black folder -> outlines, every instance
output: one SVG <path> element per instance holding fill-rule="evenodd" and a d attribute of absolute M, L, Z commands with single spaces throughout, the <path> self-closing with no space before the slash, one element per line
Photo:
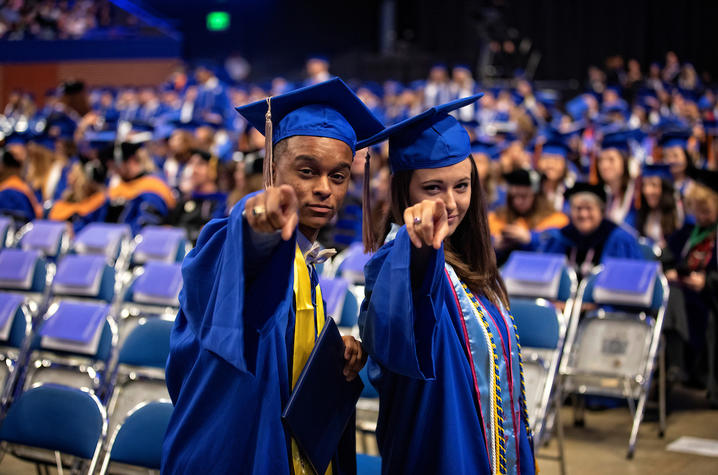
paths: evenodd
<path fill-rule="evenodd" d="M 355 407 L 364 386 L 358 375 L 352 382 L 347 382 L 343 373 L 345 348 L 340 334 L 333 319 L 328 317 L 308 360 L 299 377 L 282 416 L 283 423 L 316 473 L 320 475 L 324 474 L 333 456 L 336 452 L 342 435 L 355 410 Z"/>

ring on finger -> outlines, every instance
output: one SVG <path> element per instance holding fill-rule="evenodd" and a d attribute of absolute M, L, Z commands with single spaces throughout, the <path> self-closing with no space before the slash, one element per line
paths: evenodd
<path fill-rule="evenodd" d="M 421 224 L 422 220 L 422 218 L 420 217 L 414 217 L 413 222 L 414 225 L 418 225 Z"/>
<path fill-rule="evenodd" d="M 252 208 L 252 213 L 254 217 L 257 217 L 265 213 L 265 211 L 266 211 L 264 206 L 256 206 Z"/>

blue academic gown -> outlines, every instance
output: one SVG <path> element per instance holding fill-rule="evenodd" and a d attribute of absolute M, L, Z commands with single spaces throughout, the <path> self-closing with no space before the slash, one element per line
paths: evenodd
<path fill-rule="evenodd" d="M 171 336 L 169 357 L 166 368 L 167 387 L 175 407 L 163 444 L 162 473 L 212 473 L 291 474 L 288 441 L 280 416 L 289 398 L 294 320 L 293 271 L 296 238 L 278 242 L 269 249 L 256 243 L 243 215 L 246 196 L 227 218 L 213 220 L 205 226 L 194 249 L 185 258 L 182 268 L 184 286 L 180 296 L 180 307 Z M 356 474 L 354 424 L 350 422 L 335 458 L 335 474 Z"/>
<path fill-rule="evenodd" d="M 644 258 L 637 240 L 636 236 L 622 227 L 604 220 L 601 225 L 607 229 L 607 233 L 599 232 L 597 244 L 594 248 L 596 252 L 594 264 L 603 263 L 606 257 L 635 259 L 643 260 Z M 571 252 L 573 248 L 577 247 L 577 239 L 573 238 L 567 231 L 573 225 L 569 225 L 564 228 L 549 230 L 546 237 L 542 242 L 539 251 L 547 253 L 557 253 L 564 254 L 570 257 Z"/>
<path fill-rule="evenodd" d="M 365 267 L 366 293 L 359 322 L 364 348 L 369 352 L 368 375 L 380 396 L 380 409 L 377 430 L 377 440 L 382 459 L 383 474 L 406 473 L 449 474 L 491 474 L 482 413 L 479 404 L 454 290 L 445 272 L 443 250 L 433 251 L 422 282 L 412 287 L 410 267 L 411 243 L 403 226 L 394 240 L 384 245 Z M 508 472 L 526 475 L 535 473 L 533 452 L 523 420 L 516 414 L 516 426 L 516 437 L 509 435 L 508 442 L 518 461 Z M 485 297 L 480 298 L 496 321 L 502 320 L 497 309 Z M 509 341 L 506 327 L 500 324 L 501 341 Z M 514 380 L 516 389 L 520 382 Z M 511 398 L 504 392 L 507 401 Z"/>

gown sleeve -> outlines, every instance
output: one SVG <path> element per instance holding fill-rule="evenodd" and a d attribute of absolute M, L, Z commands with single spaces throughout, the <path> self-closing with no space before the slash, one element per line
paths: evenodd
<path fill-rule="evenodd" d="M 437 322 L 443 311 L 442 287 L 444 283 L 444 260 L 443 247 L 438 251 L 431 249 L 428 253 L 425 271 L 412 283 L 412 256 L 416 251 L 409 238 L 406 229 L 402 227 L 393 241 L 384 245 L 365 267 L 366 287 L 366 296 L 362 306 L 359 322 L 363 345 L 374 359 L 391 372 L 417 379 L 434 379 L 434 336 Z"/>
<path fill-rule="evenodd" d="M 607 240 L 601 258 L 602 262 L 607 257 L 622 258 L 644 260 L 644 257 L 637 240 L 631 233 L 619 227 L 613 230 Z"/>
<path fill-rule="evenodd" d="M 291 306 L 295 237 L 287 241 L 275 240 L 271 246 L 262 245 L 267 241 L 260 241 L 252 234 L 242 213 L 247 196 L 233 210 L 229 217 L 210 221 L 201 232 L 196 246 L 185 259 L 182 268 L 184 287 L 180 296 L 180 309 L 198 339 L 201 347 L 215 354 L 242 372 L 253 373 L 259 337 L 275 322 L 272 317 L 290 311 Z M 267 235 L 267 239 L 275 239 L 273 235 Z"/>

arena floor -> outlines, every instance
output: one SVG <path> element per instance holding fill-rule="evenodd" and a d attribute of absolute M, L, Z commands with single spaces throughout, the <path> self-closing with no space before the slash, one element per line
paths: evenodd
<path fill-rule="evenodd" d="M 567 467 L 567 474 L 594 475 L 648 474 L 652 475 L 675 474 L 718 474 L 718 458 L 672 452 L 666 450 L 667 445 L 682 436 L 690 436 L 718 440 L 718 410 L 713 410 L 708 407 L 701 392 L 683 389 L 673 391 L 671 399 L 672 410 L 667 419 L 667 429 L 664 440 L 657 437 L 657 423 L 645 421 L 641 426 L 635 458 L 629 462 L 625 458 L 631 420 L 627 409 L 620 408 L 596 412 L 587 411 L 586 416 L 586 426 L 582 428 L 573 427 L 571 407 L 564 408 L 562 414 L 565 426 Z M 7 455 L 0 464 L 0 475 L 28 475 L 36 473 L 35 466 Z M 541 475 L 560 474 L 558 463 L 542 456 L 556 454 L 556 445 L 554 441 L 540 452 L 538 462 Z"/>

